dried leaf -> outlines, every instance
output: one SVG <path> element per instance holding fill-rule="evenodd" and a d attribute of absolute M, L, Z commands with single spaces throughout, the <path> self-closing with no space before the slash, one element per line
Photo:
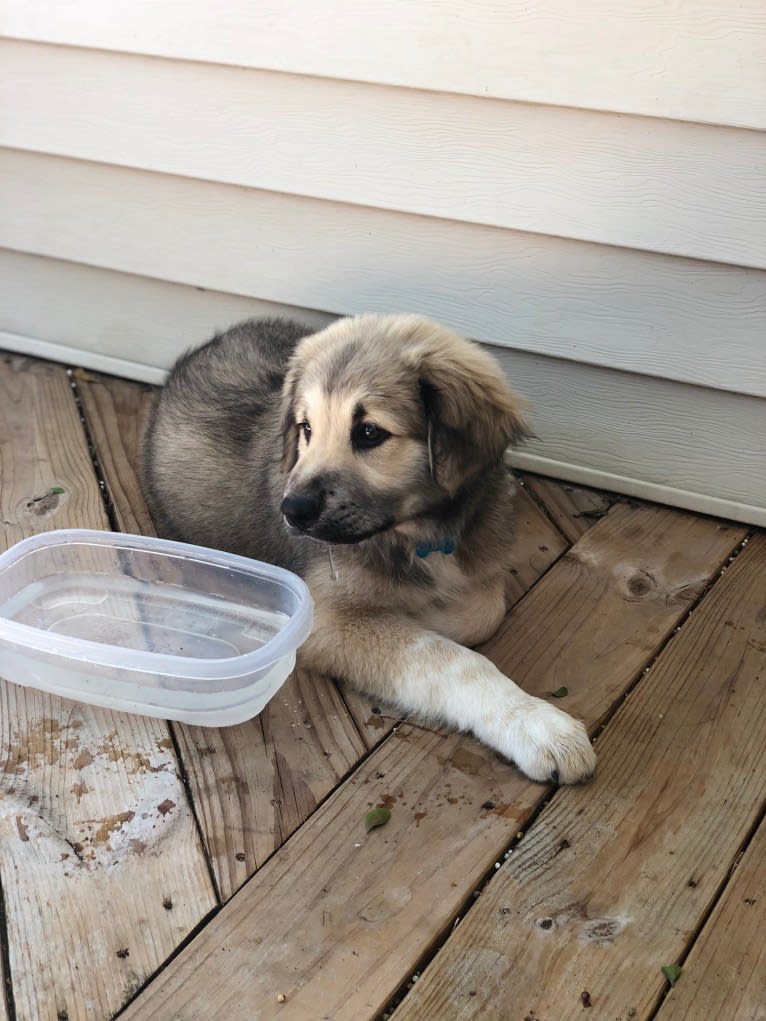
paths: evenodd
<path fill-rule="evenodd" d="M 673 965 L 663 966 L 661 970 L 663 975 L 667 979 L 671 986 L 674 986 L 682 971 L 682 967 L 677 964 L 671 964 Z"/>
<path fill-rule="evenodd" d="M 82 368 L 78 367 L 73 370 L 73 375 L 75 379 L 79 381 L 92 382 L 98 381 L 98 376 Z"/>
<path fill-rule="evenodd" d="M 568 689 L 566 686 L 562 686 L 555 691 L 550 692 L 551 696 L 555 698 L 562 698 L 568 696 Z"/>
<path fill-rule="evenodd" d="M 389 809 L 382 807 L 378 807 L 369 811 L 365 817 L 364 824 L 367 832 L 373 829 L 384 825 L 389 821 L 391 814 Z"/>

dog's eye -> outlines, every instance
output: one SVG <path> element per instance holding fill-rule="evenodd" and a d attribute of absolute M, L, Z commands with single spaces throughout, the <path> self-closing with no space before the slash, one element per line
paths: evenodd
<path fill-rule="evenodd" d="M 370 422 L 361 422 L 356 425 L 352 431 L 352 443 L 355 448 L 360 449 L 370 449 L 380 445 L 391 435 L 388 431 Z"/>
<path fill-rule="evenodd" d="M 311 435 L 311 427 L 308 421 L 305 420 L 298 423 L 298 429 L 302 432 L 307 444 L 309 443 Z"/>

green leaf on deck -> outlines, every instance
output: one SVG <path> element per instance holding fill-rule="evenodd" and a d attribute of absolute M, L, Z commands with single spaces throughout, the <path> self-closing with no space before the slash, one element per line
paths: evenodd
<path fill-rule="evenodd" d="M 54 486 L 56 487 L 52 487 L 48 490 L 49 495 L 60 495 L 65 493 L 65 489 L 59 486 Z"/>
<path fill-rule="evenodd" d="M 671 964 L 673 965 L 663 966 L 661 970 L 663 975 L 667 979 L 671 986 L 674 986 L 682 971 L 682 967 L 677 964 Z"/>
<path fill-rule="evenodd" d="M 566 686 L 562 686 L 554 691 L 550 692 L 551 696 L 555 698 L 562 698 L 568 696 L 568 689 Z"/>
<path fill-rule="evenodd" d="M 388 808 L 378 807 L 369 811 L 365 817 L 364 824 L 367 832 L 377 827 L 384 826 L 389 820 L 392 814 Z"/>

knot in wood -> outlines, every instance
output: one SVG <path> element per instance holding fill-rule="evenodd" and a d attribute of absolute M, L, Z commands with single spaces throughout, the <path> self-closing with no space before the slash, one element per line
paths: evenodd
<path fill-rule="evenodd" d="M 628 591 L 631 597 L 637 599 L 647 595 L 653 586 L 653 579 L 647 573 L 639 572 L 628 579 L 627 585 Z"/>

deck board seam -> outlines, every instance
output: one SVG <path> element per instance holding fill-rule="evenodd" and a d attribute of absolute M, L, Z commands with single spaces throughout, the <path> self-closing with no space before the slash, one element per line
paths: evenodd
<path fill-rule="evenodd" d="M 548 522 L 559 535 L 568 549 L 574 544 L 572 542 L 556 522 L 554 516 L 545 503 L 534 490 L 532 487 L 528 486 L 520 473 L 514 470 L 509 469 L 509 473 L 514 481 L 528 496 L 545 517 Z M 552 563 L 544 574 L 554 565 Z M 590 527 L 596 522 L 594 520 Z M 556 558 L 555 562 L 560 558 Z M 566 551 L 565 549 L 561 555 Z"/>
<path fill-rule="evenodd" d="M 2 972 L 3 986 L 3 993 L 8 1021 L 16 1021 L 17 1017 L 15 1005 L 10 960 L 10 946 L 8 938 L 8 932 L 5 894 L 0 876 L 0 967 Z"/>
<path fill-rule="evenodd" d="M 185 792 L 207 868 L 213 892 L 218 903 L 212 913 L 214 914 L 224 901 L 215 873 L 212 858 L 206 842 L 204 833 L 193 796 L 188 771 L 182 753 L 175 726 L 172 721 L 165 721 L 176 757 L 178 774 Z"/>
<path fill-rule="evenodd" d="M 85 412 L 85 408 L 80 395 L 73 366 L 66 366 L 66 372 L 90 458 L 92 467 L 96 478 L 110 529 L 115 532 L 121 531 L 117 518 L 115 507 L 110 495 L 105 476 L 98 453 L 98 449 Z"/>
<path fill-rule="evenodd" d="M 759 813 L 749 830 L 745 835 L 727 871 L 698 922 L 677 962 L 669 962 L 684 965 L 715 911 L 718 905 L 725 896 L 736 875 L 737 870 L 743 857 L 762 825 L 766 827 L 766 799 L 764 799 Z M 645 1021 L 656 1021 L 672 988 L 668 982 L 660 994 L 655 1005 L 647 1016 Z"/>

